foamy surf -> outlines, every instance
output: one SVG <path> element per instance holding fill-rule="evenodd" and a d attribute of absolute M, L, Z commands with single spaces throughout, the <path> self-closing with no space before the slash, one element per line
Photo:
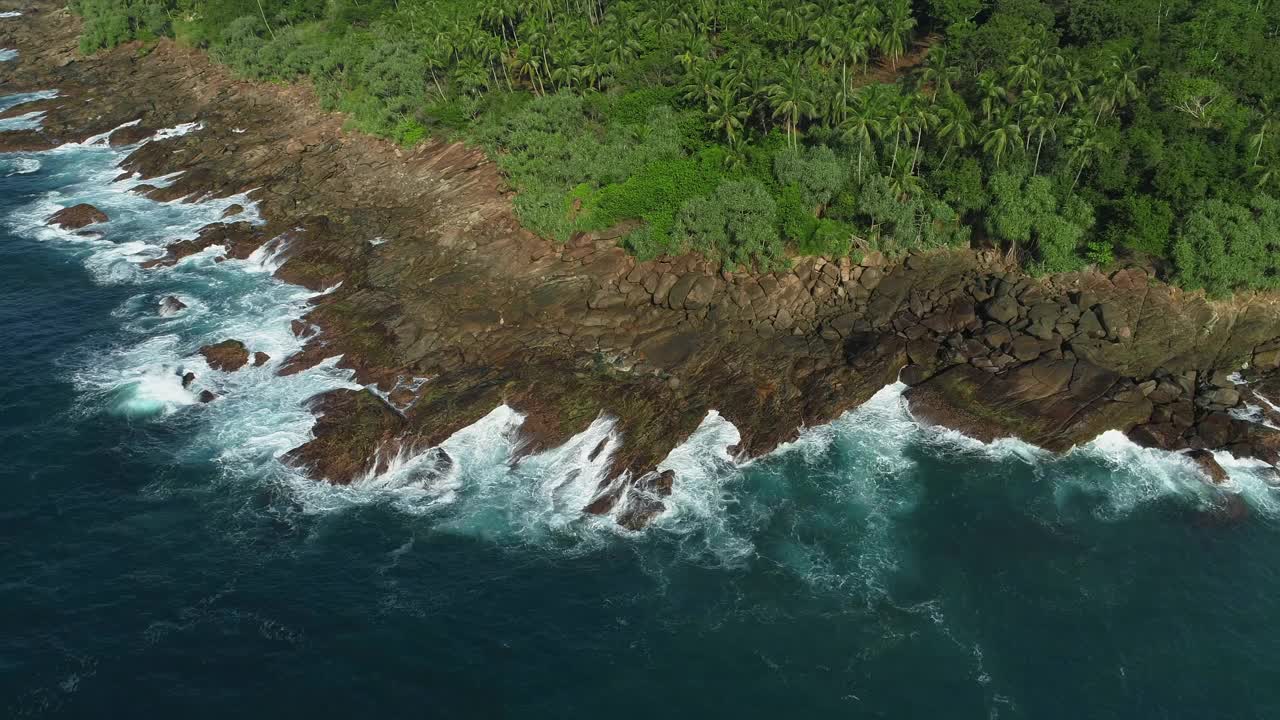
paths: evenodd
<path fill-rule="evenodd" d="M 0 62 L 13 61 L 18 55 L 17 50 L 0 48 Z"/>
<path fill-rule="evenodd" d="M 576 553 L 612 542 L 670 543 L 684 561 L 732 568 L 763 561 L 820 586 L 848 589 L 868 598 L 885 596 L 887 582 L 905 563 L 901 528 L 916 512 L 923 495 L 921 463 L 965 462 L 992 469 L 993 482 L 1032 483 L 1046 499 L 1027 508 L 1048 523 L 1084 507 L 1095 517 L 1118 520 L 1138 507 L 1172 498 L 1207 504 L 1214 494 L 1184 456 L 1139 448 L 1117 433 L 1109 433 L 1060 457 L 1013 439 L 982 443 L 952 431 L 920 426 L 907 411 L 901 382 L 886 386 L 862 406 L 825 425 L 808 429 L 763 458 L 741 463 L 730 451 L 741 440 L 737 428 L 714 411 L 657 466 L 676 475 L 665 509 L 645 531 L 634 534 L 616 525 L 621 504 L 604 518 L 582 513 L 606 481 L 614 453 L 626 442 L 611 418 L 601 417 L 562 446 L 525 456 L 520 445 L 521 414 L 503 405 L 435 448 L 384 458 L 386 468 L 340 488 L 316 481 L 280 464 L 280 456 L 309 439 L 313 419 L 304 401 L 325 389 L 357 387 L 333 359 L 286 379 L 273 374 L 281 361 L 302 347 L 290 327 L 317 294 L 272 278 L 288 254 L 291 234 L 276 237 L 244 260 L 217 261 L 223 250 L 211 247 L 168 268 L 143 271 L 138 266 L 176 240 L 192 238 L 234 203 L 246 208 L 236 219 L 261 222 L 249 193 L 194 202 L 157 202 L 129 191 L 143 181 L 136 177 L 114 181 L 128 149 L 108 147 L 108 133 L 27 157 L 37 163 L 28 174 L 58 188 L 38 195 L 9 220 L 24 235 L 55 244 L 79 260 L 97 282 L 139 288 L 116 312 L 130 341 L 106 351 L 88 349 L 75 379 L 88 408 L 148 421 L 183 423 L 190 435 L 190 458 L 213 458 L 235 482 L 283 482 L 306 513 L 326 513 L 381 503 L 427 519 L 435 530 L 503 544 L 545 546 Z M 199 346 L 233 338 L 272 358 L 264 367 L 248 366 L 234 373 L 214 372 L 196 352 Z M 1252 505 L 1271 511 L 1275 498 L 1262 467 L 1223 457 L 1235 488 Z M 44 225 L 45 217 L 82 201 L 93 204 L 111 218 L 87 236 Z M 171 316 L 159 313 L 156 299 L 176 294 L 188 308 Z M 153 140 L 199 130 L 193 123 L 159 132 Z M 148 182 L 162 186 L 177 179 L 177 173 Z M 217 396 L 210 404 L 198 402 L 203 390 Z M 181 380 L 186 372 L 197 376 L 187 388 Z"/>
<path fill-rule="evenodd" d="M 0 119 L 0 132 L 35 130 L 41 129 L 44 116 L 44 111 L 34 111 L 16 116 Z"/>
<path fill-rule="evenodd" d="M 59 96 L 58 90 L 43 90 L 39 91 L 12 94 L 8 95 L 0 96 L 0 113 L 20 105 L 42 100 L 53 99 Z"/>

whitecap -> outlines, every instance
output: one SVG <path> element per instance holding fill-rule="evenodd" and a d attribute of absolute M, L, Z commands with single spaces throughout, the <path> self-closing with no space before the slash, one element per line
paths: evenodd
<path fill-rule="evenodd" d="M 55 98 L 59 96 L 58 90 L 41 90 L 43 91 L 26 92 L 0 96 L 0 112 L 7 110 L 22 104 Z"/>
<path fill-rule="evenodd" d="M 9 168 L 5 175 L 6 176 L 30 174 L 39 171 L 41 164 L 38 159 L 27 157 L 12 157 L 10 158 L 0 158 L 0 163 Z"/>
<path fill-rule="evenodd" d="M 8 11 L 4 12 L 0 12 L 0 19 L 7 18 L 14 18 L 19 17 L 23 14 L 19 11 Z"/>
<path fill-rule="evenodd" d="M 17 50 L 0 48 L 0 62 L 11 61 L 15 59 L 18 54 Z"/>
<path fill-rule="evenodd" d="M 41 128 L 45 114 L 43 111 L 35 111 L 11 117 L 0 119 L 0 132 L 36 130 Z"/>

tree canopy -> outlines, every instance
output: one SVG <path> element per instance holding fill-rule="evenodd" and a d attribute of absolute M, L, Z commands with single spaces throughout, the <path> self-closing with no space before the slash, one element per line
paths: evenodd
<path fill-rule="evenodd" d="M 518 189 L 517 207 L 525 224 L 551 237 L 637 220 L 624 243 L 641 256 L 696 250 L 728 265 L 773 267 L 800 253 L 838 254 L 981 242 L 1016 245 L 1033 270 L 1053 272 L 1130 258 L 1152 263 L 1171 279 L 1218 294 L 1275 285 L 1280 151 L 1280 0 L 565 0 L 74 0 L 85 19 L 84 51 L 167 34 L 202 48 L 251 78 L 312 81 L 329 107 L 345 111 L 358 128 L 411 144 L 432 133 L 452 134 L 487 146 Z"/>

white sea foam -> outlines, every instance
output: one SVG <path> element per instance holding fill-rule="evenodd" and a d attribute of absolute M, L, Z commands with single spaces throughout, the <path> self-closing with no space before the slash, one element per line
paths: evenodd
<path fill-rule="evenodd" d="M 36 172 L 40 169 L 41 165 L 40 161 L 36 158 L 19 156 L 19 157 L 0 158 L 0 167 L 6 168 L 4 172 L 5 176 L 30 174 Z"/>
<path fill-rule="evenodd" d="M 0 62 L 11 61 L 15 59 L 18 54 L 17 50 L 0 48 Z"/>
<path fill-rule="evenodd" d="M 0 132 L 36 130 L 41 128 L 45 113 L 42 111 L 34 111 L 16 116 L 0 119 Z"/>
<path fill-rule="evenodd" d="M 7 110 L 22 104 L 56 98 L 59 94 L 57 90 L 44 90 L 39 91 L 11 94 L 0 97 L 0 112 Z"/>
<path fill-rule="evenodd" d="M 1083 501 L 1101 518 L 1117 518 L 1153 500 L 1175 496 L 1208 501 L 1214 493 L 1184 456 L 1139 448 L 1118 433 L 1108 433 L 1060 458 L 1014 439 L 982 443 L 951 431 L 921 427 L 907 412 L 900 382 L 884 388 L 861 407 L 823 426 L 809 428 L 764 458 L 742 463 L 729 452 L 740 440 L 738 429 L 715 411 L 658 465 L 677 474 L 665 511 L 644 534 L 625 531 L 610 517 L 585 516 L 582 510 L 596 495 L 622 442 L 614 419 L 602 417 L 560 447 L 522 457 L 518 431 L 525 418 L 503 405 L 435 448 L 385 459 L 387 468 L 341 488 L 307 479 L 278 462 L 282 455 L 310 438 L 313 419 L 303 401 L 327 389 L 356 386 L 333 358 L 306 372 L 281 378 L 273 373 L 302 343 L 289 328 L 317 294 L 272 278 L 295 238 L 282 234 L 244 260 L 216 261 L 224 250 L 212 247 L 169 268 L 141 271 L 140 262 L 161 255 L 169 242 L 192 237 L 234 203 L 246 209 L 236 220 L 261 221 L 248 194 L 194 203 L 160 203 L 128 191 L 143 181 L 135 177 L 113 183 L 125 150 L 106 146 L 107 134 L 40 154 L 33 173 L 59 188 L 36 198 L 9 219 L 19 233 L 64 247 L 101 283 L 131 283 L 140 289 L 117 311 L 129 340 L 118 347 L 86 349 L 86 361 L 74 379 L 86 399 L 86 411 L 105 411 L 166 422 L 195 422 L 188 451 L 195 458 L 215 458 L 236 482 L 283 481 L 307 513 L 322 513 L 378 502 L 429 518 L 435 529 L 501 543 L 538 544 L 573 550 L 618 540 L 671 542 L 685 560 L 722 566 L 764 561 L 823 587 L 852 588 L 870 598 L 885 595 L 888 579 L 911 561 L 900 529 L 921 501 L 920 458 L 961 457 L 972 464 L 1021 472 L 1028 482 L 1046 483 L 1049 514 Z M 1276 501 L 1268 467 L 1219 455 L 1236 491 L 1252 505 L 1270 510 Z M 227 373 L 213 371 L 196 352 L 201 345 L 232 338 L 272 357 L 266 365 Z M 43 221 L 55 211 L 84 201 L 101 208 L 111 219 L 89 236 L 47 227 Z M 180 314 L 161 316 L 154 302 L 167 294 L 177 294 L 189 307 Z M 199 127 L 191 123 L 156 135 L 167 138 Z M 220 397 L 205 406 L 196 397 L 205 389 Z M 181 385 L 186 371 L 197 375 L 189 389 Z M 149 183 L 173 182 L 175 174 Z"/>
<path fill-rule="evenodd" d="M 19 11 L 7 11 L 5 12 L 0 12 L 0 18 L 14 18 L 19 17 L 23 14 Z"/>

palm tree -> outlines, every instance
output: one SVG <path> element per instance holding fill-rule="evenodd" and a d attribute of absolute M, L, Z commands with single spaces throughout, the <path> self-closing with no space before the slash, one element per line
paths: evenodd
<path fill-rule="evenodd" d="M 983 138 L 983 149 L 993 158 L 996 168 L 999 168 L 1005 154 L 1011 145 L 1015 147 L 1020 146 L 1021 134 L 1021 129 L 1013 118 L 1012 112 L 1007 110 L 1002 113 L 996 124 L 987 130 Z"/>
<path fill-rule="evenodd" d="M 863 92 L 854 95 L 850 114 L 840 127 L 841 136 L 845 142 L 858 148 L 857 170 L 858 181 L 862 183 L 864 152 L 873 150 L 872 137 L 880 135 L 883 129 L 879 110 L 871 94 Z"/>
<path fill-rule="evenodd" d="M 893 67 L 896 72 L 898 59 L 904 54 L 906 46 L 910 39 L 910 32 L 916 26 L 917 22 L 911 15 L 909 2 L 905 0 L 894 0 L 889 9 L 888 14 L 889 24 L 887 30 L 881 38 L 881 48 L 890 59 Z"/>
<path fill-rule="evenodd" d="M 1085 99 L 1083 92 L 1084 84 L 1084 73 L 1078 61 L 1063 62 L 1061 75 L 1052 83 L 1053 90 L 1057 103 L 1057 115 L 1061 116 L 1068 102 L 1074 100 L 1078 103 L 1083 103 Z"/>
<path fill-rule="evenodd" d="M 886 122 L 886 131 L 894 134 L 894 146 L 891 163 L 890 174 L 894 172 L 901 142 L 904 134 L 910 142 L 913 127 L 915 96 L 899 94 L 895 99 L 887 115 Z"/>
<path fill-rule="evenodd" d="M 683 92 L 682 98 L 692 104 L 700 105 L 705 109 L 709 109 L 719 81 L 717 69 L 709 61 L 701 60 L 691 65 L 685 76 L 680 88 Z"/>
<path fill-rule="evenodd" d="M 1270 127 L 1276 119 L 1276 115 L 1265 100 L 1260 103 L 1259 114 L 1259 123 L 1256 131 L 1249 136 L 1248 145 L 1254 156 L 1250 166 L 1257 168 L 1265 148 Z"/>
<path fill-rule="evenodd" d="M 750 113 L 748 105 L 740 98 L 738 84 L 726 78 L 713 95 L 706 113 L 712 128 L 724 134 L 728 143 L 732 147 L 737 145 L 745 121 Z"/>
<path fill-rule="evenodd" d="M 798 61 L 789 61 L 783 60 L 783 78 L 769 88 L 769 102 L 775 118 L 783 117 L 789 145 L 794 148 L 797 144 L 798 126 L 802 118 L 809 116 L 813 111 L 812 95 L 805 76 L 803 65 Z"/>
<path fill-rule="evenodd" d="M 916 144 L 911 161 L 909 174 L 915 175 L 918 166 L 923 136 L 939 123 L 940 117 L 933 112 L 930 104 L 917 99 L 911 103 L 912 107 L 910 124 L 912 132 L 914 132 Z"/>
<path fill-rule="evenodd" d="M 1040 113 L 1032 116 L 1027 125 L 1029 137 L 1032 133 L 1038 133 L 1039 136 L 1033 169 L 1033 174 L 1037 174 L 1045 136 L 1056 137 L 1057 131 L 1057 117 L 1046 113 Z"/>
<path fill-rule="evenodd" d="M 1134 99 L 1140 95 L 1139 83 L 1141 74 L 1151 67 L 1139 64 L 1136 53 L 1130 51 L 1120 54 L 1113 54 L 1107 67 L 1101 75 L 1099 92 L 1096 97 L 1099 104 L 1098 114 L 1095 120 L 1095 125 L 1099 122 L 1104 110 L 1109 114 L 1114 113 L 1117 108 Z"/>
<path fill-rule="evenodd" d="M 946 45 L 930 50 L 919 76 L 919 84 L 930 88 L 930 100 L 935 101 L 940 90 L 949 95 L 953 92 L 953 81 L 959 76 L 956 68 L 948 63 Z"/>
<path fill-rule="evenodd" d="M 978 76 L 978 86 L 981 99 L 981 107 L 986 122 L 990 123 L 998 103 L 1000 104 L 1007 103 L 1007 92 L 998 82 L 995 74 L 990 71 L 985 71 Z"/>
<path fill-rule="evenodd" d="M 953 148 L 964 149 L 971 144 L 977 133 L 977 129 L 973 122 L 971 113 L 966 103 L 961 99 L 955 96 L 948 96 L 953 98 L 939 110 L 940 122 L 938 133 L 939 138 L 947 141 L 948 144 L 941 163 L 945 164 L 947 156 Z"/>
<path fill-rule="evenodd" d="M 540 60 L 530 44 L 518 46 L 513 62 L 517 76 L 526 78 L 536 95 L 545 95 L 545 87 L 542 81 L 541 65 Z"/>
<path fill-rule="evenodd" d="M 1071 188 L 1073 192 L 1086 166 L 1092 163 L 1095 156 L 1105 148 L 1099 138 L 1096 124 L 1091 124 L 1088 120 L 1080 119 L 1074 125 L 1065 143 L 1071 148 L 1069 162 L 1079 163 Z"/>

